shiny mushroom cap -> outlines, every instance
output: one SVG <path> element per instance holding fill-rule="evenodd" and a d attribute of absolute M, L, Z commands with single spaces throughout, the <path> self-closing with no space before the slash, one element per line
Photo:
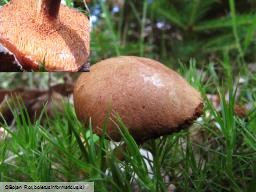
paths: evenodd
<path fill-rule="evenodd" d="M 74 91 L 74 102 L 76 114 L 81 121 L 86 124 L 90 117 L 93 125 L 93 131 L 99 135 L 103 134 L 102 126 L 107 114 L 113 112 L 119 114 L 130 133 L 136 141 L 142 141 L 147 139 L 154 138 L 174 132 L 186 127 L 202 113 L 203 108 L 202 99 L 199 92 L 192 87 L 178 74 L 157 61 L 145 58 L 129 56 L 122 56 L 101 61 L 91 67 L 91 72 L 87 74 L 85 73 L 80 76 L 76 83 Z M 120 133 L 116 124 L 109 120 L 107 127 L 107 133 L 110 138 L 116 141 L 121 139 Z"/>
<path fill-rule="evenodd" d="M 39 70 L 41 64 L 47 71 L 78 71 L 87 61 L 89 54 L 89 20 L 84 14 L 60 4 L 60 0 L 13 0 L 0 9 L 0 43 L 16 56 L 17 59 L 24 69 L 29 70 Z"/>

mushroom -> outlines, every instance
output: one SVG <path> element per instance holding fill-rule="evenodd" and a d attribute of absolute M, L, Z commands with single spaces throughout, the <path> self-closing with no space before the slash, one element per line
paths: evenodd
<path fill-rule="evenodd" d="M 112 58 L 102 61 L 92 66 L 90 74 L 81 74 L 75 85 L 74 94 L 74 104 L 76 113 L 79 120 L 86 124 L 91 119 L 94 132 L 99 135 L 103 134 L 102 126 L 105 120 L 107 114 L 114 114 L 118 113 L 124 123 L 127 127 L 130 133 L 136 141 L 141 142 L 147 139 L 154 138 L 174 132 L 186 127 L 193 122 L 196 118 L 200 116 L 203 110 L 203 106 L 202 99 L 199 92 L 193 88 L 178 74 L 157 61 L 145 58 L 130 56 L 121 56 L 123 57 Z M 117 124 L 112 121 L 108 121 L 106 132 L 109 138 L 115 141 L 120 141 L 121 137 Z"/>
<path fill-rule="evenodd" d="M 86 64 L 89 54 L 89 23 L 88 19 L 84 14 L 60 4 L 62 0 L 10 0 L 12 1 L 0 9 L 0 44 L 1 44 L 12 53 L 13 53 L 20 64 L 26 70 L 39 70 L 42 65 L 46 71 L 77 71 Z"/>

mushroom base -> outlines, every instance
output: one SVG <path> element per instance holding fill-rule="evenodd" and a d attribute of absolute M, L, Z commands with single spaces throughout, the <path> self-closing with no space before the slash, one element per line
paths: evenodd
<path fill-rule="evenodd" d="M 196 108 L 193 115 L 189 118 L 188 118 L 181 124 L 176 127 L 161 127 L 161 129 L 159 129 L 159 132 L 153 132 L 155 131 L 149 132 L 149 131 L 154 129 L 148 129 L 144 131 L 146 132 L 139 132 L 135 130 L 137 129 L 130 129 L 128 124 L 126 125 L 129 132 L 137 143 L 141 143 L 145 141 L 150 139 L 154 139 L 158 138 L 162 136 L 169 135 L 169 134 L 181 131 L 181 130 L 189 128 L 193 123 L 196 119 L 202 115 L 204 106 L 201 102 Z M 106 135 L 106 138 L 113 141 L 120 142 L 122 139 L 118 126 L 119 126 L 117 123 L 109 122 Z M 103 136 L 103 133 L 102 128 L 94 128 L 93 131 L 96 135 Z M 111 119 L 115 119 L 113 118 L 111 117 Z M 111 128 L 111 129 L 108 128 L 112 127 Z"/>

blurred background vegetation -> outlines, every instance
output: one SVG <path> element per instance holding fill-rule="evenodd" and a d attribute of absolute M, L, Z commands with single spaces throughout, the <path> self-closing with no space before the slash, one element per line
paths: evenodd
<path fill-rule="evenodd" d="M 227 53 L 232 60 L 234 69 L 239 70 L 237 67 L 242 65 L 244 61 L 251 63 L 255 61 L 255 48 L 256 10 L 256 1 L 252 0 L 238 0 L 234 1 L 224 0 L 145 0 L 138 1 L 132 0 L 129 1 L 121 0 L 98 1 L 96 0 L 89 4 L 91 12 L 92 32 L 92 54 L 91 60 L 93 64 L 98 60 L 118 55 L 135 55 L 149 57 L 159 60 L 168 65 L 176 67 L 179 66 L 179 60 L 186 62 L 191 58 L 196 58 L 198 62 L 202 66 L 210 63 L 208 62 L 219 63 Z"/>

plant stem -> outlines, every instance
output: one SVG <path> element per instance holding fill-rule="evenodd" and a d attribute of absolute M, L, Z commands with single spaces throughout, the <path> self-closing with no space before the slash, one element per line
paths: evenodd
<path fill-rule="evenodd" d="M 244 55 L 240 42 L 240 39 L 238 34 L 237 21 L 236 14 L 235 5 L 235 1 L 233 0 L 229 0 L 229 4 L 231 13 L 232 23 L 233 32 L 237 46 L 239 53 L 239 55 L 242 59 Z"/>
<path fill-rule="evenodd" d="M 38 22 L 48 20 L 53 20 L 57 19 L 59 11 L 61 0 L 39 0 L 37 4 L 37 19 L 40 21 Z"/>
<path fill-rule="evenodd" d="M 146 22 L 147 10 L 148 4 L 147 0 L 144 0 L 143 7 L 143 12 L 141 26 L 140 41 L 140 56 L 144 56 L 144 42 L 145 26 Z"/>
<path fill-rule="evenodd" d="M 112 38 L 116 56 L 120 56 L 121 55 L 119 46 L 120 42 L 120 41 L 117 36 L 115 30 L 114 32 L 114 28 L 112 20 L 108 9 L 106 5 L 107 4 L 102 1 L 100 1 L 100 5 L 102 9 L 104 14 L 105 14 L 105 21 L 108 28 L 111 33 Z"/>

